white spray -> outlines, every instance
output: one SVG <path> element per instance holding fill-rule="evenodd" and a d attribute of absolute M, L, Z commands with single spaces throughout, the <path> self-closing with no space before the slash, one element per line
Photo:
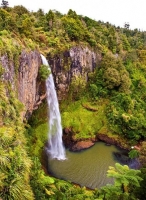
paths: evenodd
<path fill-rule="evenodd" d="M 48 108 L 49 125 L 48 140 L 48 144 L 47 151 L 53 160 L 54 159 L 62 160 L 66 159 L 65 151 L 62 140 L 62 131 L 61 118 L 57 96 L 54 84 L 54 82 L 52 74 L 50 74 L 46 81 L 47 98 Z M 48 67 L 50 70 L 49 65 L 46 59 L 42 54 L 41 56 L 43 64 L 48 66 Z"/>

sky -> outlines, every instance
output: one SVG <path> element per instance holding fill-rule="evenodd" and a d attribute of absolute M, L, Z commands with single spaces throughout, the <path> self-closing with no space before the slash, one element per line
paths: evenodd
<path fill-rule="evenodd" d="M 88 17 L 95 20 L 100 20 L 104 22 L 108 22 L 116 26 L 124 27 L 125 22 L 130 24 L 130 29 L 134 29 L 136 28 L 141 30 L 142 31 L 146 31 L 146 0 L 33 0 L 8 0 L 10 8 L 16 5 L 22 5 L 28 9 L 30 11 L 37 11 L 40 7 L 44 12 L 48 12 L 51 8 L 51 10 L 56 10 L 62 13 L 63 14 L 67 14 L 68 10 L 71 9 L 77 13 L 79 15 L 87 16 Z"/>

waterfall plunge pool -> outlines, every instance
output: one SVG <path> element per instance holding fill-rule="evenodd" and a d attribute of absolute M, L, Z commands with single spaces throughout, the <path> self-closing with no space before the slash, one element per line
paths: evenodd
<path fill-rule="evenodd" d="M 66 155 L 67 159 L 65 160 L 60 160 L 48 158 L 48 170 L 51 175 L 57 178 L 72 182 L 78 184 L 82 187 L 84 186 L 93 189 L 102 187 L 109 183 L 113 184 L 113 179 L 106 176 L 109 166 L 115 166 L 115 162 L 119 162 L 114 155 L 114 152 L 118 153 L 122 153 L 122 150 L 112 145 L 110 146 L 106 146 L 105 143 L 101 142 L 97 142 L 95 145 L 88 149 L 78 152 L 71 152 L 67 150 L 66 151 Z"/>

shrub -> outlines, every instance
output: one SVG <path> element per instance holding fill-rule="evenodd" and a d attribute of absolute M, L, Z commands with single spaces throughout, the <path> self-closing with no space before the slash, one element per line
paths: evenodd
<path fill-rule="evenodd" d="M 41 65 L 39 69 L 39 78 L 43 81 L 45 81 L 50 74 L 51 72 L 48 66 L 46 65 Z"/>

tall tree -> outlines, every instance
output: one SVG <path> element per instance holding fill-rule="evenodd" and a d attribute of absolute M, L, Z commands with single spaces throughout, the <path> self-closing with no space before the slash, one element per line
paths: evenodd
<path fill-rule="evenodd" d="M 1 6 L 3 7 L 1 8 L 7 8 L 9 4 L 8 1 L 2 0 Z"/>

